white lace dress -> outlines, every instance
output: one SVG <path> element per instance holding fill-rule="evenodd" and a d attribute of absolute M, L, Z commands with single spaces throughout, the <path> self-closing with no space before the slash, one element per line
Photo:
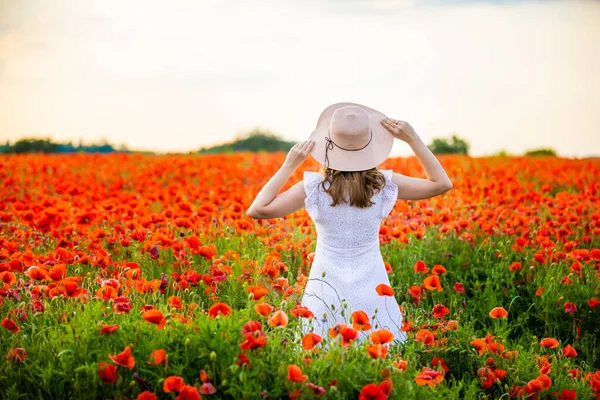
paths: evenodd
<path fill-rule="evenodd" d="M 319 187 L 323 177 L 315 172 L 304 171 L 305 207 L 315 224 L 317 235 L 317 244 L 307 283 L 300 303 L 314 313 L 314 319 L 301 318 L 300 322 L 303 335 L 312 331 L 322 337 L 325 342 L 329 336 L 329 329 L 337 323 L 345 323 L 352 327 L 351 313 L 362 309 L 367 315 L 372 328 L 366 331 L 360 331 L 356 343 L 369 342 L 370 333 L 380 329 L 389 329 L 394 335 L 394 343 L 403 343 L 406 339 L 406 334 L 399 330 L 402 326 L 402 318 L 397 300 L 390 296 L 380 296 L 376 290 L 377 285 L 390 283 L 380 250 L 379 231 L 381 222 L 391 211 L 397 199 L 398 186 L 391 181 L 393 170 L 379 170 L 386 177 L 386 185 L 383 190 L 375 194 L 371 200 L 377 204 L 363 209 L 344 203 L 331 207 L 332 198 Z M 345 299 L 348 306 L 342 317 L 341 303 Z M 377 307 L 376 318 L 372 318 Z M 327 273 L 323 279 L 323 272 Z"/>

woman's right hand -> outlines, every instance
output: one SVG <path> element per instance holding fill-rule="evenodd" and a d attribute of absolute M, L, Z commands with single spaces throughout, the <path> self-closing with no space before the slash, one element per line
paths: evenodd
<path fill-rule="evenodd" d="M 413 128 L 408 122 L 400 120 L 396 120 L 392 119 L 386 117 L 379 122 L 396 138 L 409 143 L 416 138 L 418 138 L 417 134 Z"/>

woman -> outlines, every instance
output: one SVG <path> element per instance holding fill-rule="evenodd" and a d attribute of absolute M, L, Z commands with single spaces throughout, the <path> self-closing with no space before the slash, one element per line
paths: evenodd
<path fill-rule="evenodd" d="M 388 118 L 380 112 L 359 104 L 343 102 L 331 105 L 322 112 L 316 127 L 308 140 L 294 145 L 282 166 L 259 192 L 246 213 L 257 220 L 282 217 L 305 207 L 316 226 L 317 244 L 313 261 L 301 304 L 313 312 L 314 318 L 301 320 L 303 335 L 311 331 L 326 339 L 333 327 L 333 334 L 341 333 L 346 342 L 367 340 L 372 332 L 388 328 L 394 335 L 394 342 L 403 343 L 407 336 L 401 331 L 402 317 L 395 296 L 383 295 L 380 290 L 390 283 L 379 248 L 379 230 L 381 222 L 389 213 L 398 199 L 411 200 L 430 198 L 447 192 L 453 185 L 439 162 L 408 123 Z M 428 179 L 409 177 L 392 171 L 375 169 L 389 156 L 395 137 L 410 145 L 424 168 Z M 283 193 L 278 195 L 282 187 L 292 174 L 304 161 L 309 153 L 323 166 L 323 175 L 305 170 L 304 179 Z M 342 324 L 352 327 L 353 321 L 362 324 L 357 338 L 351 330 L 344 330 Z"/>

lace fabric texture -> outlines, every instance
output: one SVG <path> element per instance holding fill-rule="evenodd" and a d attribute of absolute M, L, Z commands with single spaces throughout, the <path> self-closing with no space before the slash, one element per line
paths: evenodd
<path fill-rule="evenodd" d="M 397 199 L 398 187 L 391 181 L 393 170 L 379 170 L 385 176 L 386 184 L 382 191 L 375 194 L 372 199 L 375 204 L 370 207 L 362 209 L 345 203 L 331 207 L 332 198 L 320 187 L 323 177 L 315 172 L 304 171 L 305 207 L 315 225 L 317 236 L 317 242 L 315 254 L 301 303 L 314 313 L 314 319 L 301 318 L 302 334 L 313 332 L 324 338 L 329 337 L 329 329 L 337 323 L 345 323 L 352 327 L 352 312 L 361 310 L 366 313 L 372 326 L 371 330 L 359 331 L 357 342 L 368 341 L 370 333 L 380 329 L 389 329 L 394 335 L 394 342 L 405 342 L 406 334 L 399 330 L 402 326 L 402 318 L 397 300 L 390 296 L 380 296 L 376 290 L 377 284 L 390 284 L 379 246 L 379 229 L 382 221 L 391 211 Z M 342 304 L 345 299 L 346 309 L 342 311 Z"/>

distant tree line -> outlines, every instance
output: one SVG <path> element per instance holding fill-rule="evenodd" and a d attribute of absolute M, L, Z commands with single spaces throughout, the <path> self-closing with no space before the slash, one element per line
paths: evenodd
<path fill-rule="evenodd" d="M 111 153 L 115 152 L 126 153 L 152 153 L 148 152 L 131 151 L 123 145 L 117 149 L 105 141 L 95 144 L 84 145 L 80 142 L 77 146 L 71 143 L 57 143 L 48 138 L 27 138 L 19 140 L 12 144 L 7 141 L 5 145 L 0 145 L 0 153 L 7 154 L 32 153 Z M 206 148 L 202 148 L 196 152 L 189 152 L 203 154 L 245 152 L 273 152 L 277 151 L 288 152 L 296 142 L 282 139 L 279 135 L 256 128 L 250 132 L 230 142 Z M 468 155 L 470 146 L 468 142 L 454 134 L 449 138 L 434 138 L 428 147 L 434 154 L 459 154 Z M 548 147 L 526 151 L 524 156 L 557 156 L 556 151 Z M 504 150 L 495 153 L 496 156 L 513 156 Z"/>
<path fill-rule="evenodd" d="M 101 153 L 124 152 L 131 152 L 122 145 L 118 150 L 105 141 L 101 143 L 86 145 L 81 144 L 75 145 L 70 142 L 66 143 L 57 143 L 48 138 L 25 138 L 19 140 L 12 144 L 7 141 L 5 145 L 0 145 L 0 153 L 7 154 L 34 153 L 78 153 L 82 152 L 89 153 Z"/>
<path fill-rule="evenodd" d="M 468 142 L 460 138 L 453 134 L 450 139 L 434 138 L 428 148 L 435 154 L 461 154 L 468 155 L 470 146 Z M 526 156 L 550 156 L 557 157 L 557 154 L 555 150 L 550 148 L 542 148 L 538 149 L 527 150 L 523 155 Z M 494 154 L 496 156 L 515 156 L 510 154 L 505 150 L 501 150 Z"/>

